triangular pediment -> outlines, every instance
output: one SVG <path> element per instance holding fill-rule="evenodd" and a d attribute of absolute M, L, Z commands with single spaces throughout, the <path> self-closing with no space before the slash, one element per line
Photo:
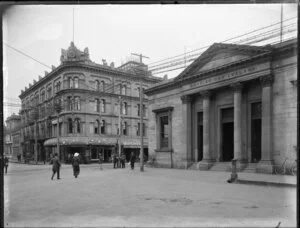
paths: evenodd
<path fill-rule="evenodd" d="M 248 60 L 264 53 L 269 53 L 270 49 L 265 47 L 261 47 L 245 45 L 224 44 L 216 43 L 211 46 L 204 52 L 182 72 L 177 76 L 175 80 L 180 80 L 185 78 L 189 78 L 190 76 L 199 74 L 231 65 L 232 64 L 236 64 L 245 60 Z"/>

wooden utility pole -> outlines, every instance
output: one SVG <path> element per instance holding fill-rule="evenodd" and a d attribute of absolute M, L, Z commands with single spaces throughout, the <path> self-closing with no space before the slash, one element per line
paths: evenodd
<path fill-rule="evenodd" d="M 119 96 L 119 117 L 118 121 L 119 131 L 119 137 L 118 150 L 119 158 L 121 155 L 121 142 L 122 144 L 121 137 L 122 136 L 121 129 L 121 125 L 122 127 L 121 122 L 121 106 L 122 108 L 121 104 L 122 100 L 121 96 Z"/>
<path fill-rule="evenodd" d="M 150 58 L 141 54 L 131 53 L 132 55 L 139 56 L 140 60 L 140 63 L 144 63 L 142 61 L 142 58 L 148 58 L 148 59 Z"/>
<path fill-rule="evenodd" d="M 142 80 L 140 80 L 140 137 L 141 141 L 140 150 L 140 171 L 143 172 L 144 170 L 144 155 L 143 138 L 143 95 Z"/>

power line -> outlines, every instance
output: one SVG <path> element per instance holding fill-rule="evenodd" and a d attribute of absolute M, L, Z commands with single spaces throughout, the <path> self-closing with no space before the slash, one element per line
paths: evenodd
<path fill-rule="evenodd" d="M 50 69 L 52 69 L 51 67 L 43 63 L 27 54 L 19 50 L 4 42 L 2 43 L 4 44 L 10 48 L 23 55 L 33 60 L 46 67 Z"/>
<path fill-rule="evenodd" d="M 279 23 L 272 24 L 268 26 L 263 27 L 249 32 L 243 34 L 232 38 L 230 38 L 220 42 L 221 43 L 227 42 L 234 39 L 256 32 L 279 24 L 282 22 L 277 22 Z M 185 54 L 181 54 L 179 55 L 178 55 L 171 57 L 156 61 L 148 64 L 148 66 L 149 66 L 155 63 L 161 62 L 174 58 L 179 57 L 184 55 Z M 206 46 L 204 47 L 198 48 L 185 53 L 186 54 L 191 53 L 196 51 L 201 50 L 210 46 Z M 284 22 L 298 18 L 296 17 L 292 17 L 294 18 L 290 18 L 283 21 Z"/>

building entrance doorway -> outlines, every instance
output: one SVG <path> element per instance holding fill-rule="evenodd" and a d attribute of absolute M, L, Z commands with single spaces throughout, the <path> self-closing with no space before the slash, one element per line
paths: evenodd
<path fill-rule="evenodd" d="M 198 139 L 198 161 L 201 161 L 203 158 L 203 112 L 198 112 L 198 127 L 197 129 L 198 133 L 197 131 Z"/>
<path fill-rule="evenodd" d="M 234 133 L 233 108 L 225 108 L 224 110 L 223 108 L 221 113 L 222 119 L 222 161 L 226 162 L 231 161 L 234 157 Z"/>
<path fill-rule="evenodd" d="M 261 102 L 251 103 L 251 161 L 252 163 L 256 163 L 260 161 L 261 157 L 261 133 L 262 129 L 261 124 Z"/>

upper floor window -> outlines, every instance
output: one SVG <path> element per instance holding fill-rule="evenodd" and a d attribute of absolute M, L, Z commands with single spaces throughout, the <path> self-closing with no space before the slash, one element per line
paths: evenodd
<path fill-rule="evenodd" d="M 126 85 L 121 85 L 121 95 L 126 95 Z"/>
<path fill-rule="evenodd" d="M 141 114 L 140 104 L 138 104 L 137 107 L 137 113 L 139 117 Z M 143 113 L 143 117 L 145 117 L 146 106 L 145 105 L 141 106 L 144 107 L 142 109 Z"/>
<path fill-rule="evenodd" d="M 73 133 L 73 123 L 72 119 L 68 119 L 68 133 Z"/>
<path fill-rule="evenodd" d="M 76 77 L 74 79 L 74 88 L 79 88 L 79 79 L 80 78 Z"/>
<path fill-rule="evenodd" d="M 102 120 L 101 123 L 101 134 L 105 134 L 106 124 L 105 120 Z"/>
<path fill-rule="evenodd" d="M 80 133 L 81 129 L 80 124 L 80 120 L 79 119 L 75 119 L 74 126 L 75 133 Z"/>
<path fill-rule="evenodd" d="M 55 84 L 55 92 L 56 92 L 60 91 L 61 87 L 61 82 L 59 81 L 58 80 Z"/>
<path fill-rule="evenodd" d="M 74 96 L 74 110 L 80 110 L 81 109 L 80 104 L 80 97 L 76 96 L 75 98 Z"/>
<path fill-rule="evenodd" d="M 140 136 L 140 131 L 141 133 L 140 129 L 141 125 L 142 124 L 138 123 L 137 130 L 137 136 Z M 145 136 L 146 131 L 145 130 L 145 126 L 146 128 L 145 123 L 143 123 L 143 129 L 142 127 L 143 136 Z"/>
<path fill-rule="evenodd" d="M 95 83 L 95 87 L 96 91 L 99 91 L 100 89 L 100 84 L 98 80 L 96 80 Z"/>
<path fill-rule="evenodd" d="M 123 124 L 123 135 L 127 135 L 128 134 L 127 130 L 128 132 L 128 125 L 126 121 L 124 121 Z"/>
<path fill-rule="evenodd" d="M 159 130 L 160 144 L 160 148 L 168 148 L 169 140 L 169 123 L 168 116 L 166 115 L 164 116 L 159 117 Z"/>
<path fill-rule="evenodd" d="M 67 84 L 68 84 L 68 88 L 73 88 L 73 81 L 72 77 L 68 77 Z"/>
<path fill-rule="evenodd" d="M 69 111 L 73 110 L 73 103 L 72 105 L 73 101 L 72 103 L 72 97 L 68 96 L 70 97 L 67 97 L 67 105 L 66 103 L 67 107 L 68 112 Z"/>
<path fill-rule="evenodd" d="M 41 94 L 41 102 L 44 102 L 45 100 L 45 94 L 44 90 Z"/>
<path fill-rule="evenodd" d="M 101 81 L 100 86 L 100 91 L 104 92 L 105 90 L 105 82 L 103 81 Z"/>
<path fill-rule="evenodd" d="M 47 98 L 49 99 L 52 95 L 52 88 L 50 86 L 47 90 Z"/>
<path fill-rule="evenodd" d="M 99 133 L 100 125 L 100 124 L 99 120 L 96 120 L 96 122 L 94 126 L 94 133 L 97 134 Z"/>
<path fill-rule="evenodd" d="M 128 107 L 127 102 L 123 102 L 122 107 L 122 113 L 123 115 L 127 115 L 128 113 Z"/>
<path fill-rule="evenodd" d="M 105 111 L 106 107 L 106 103 L 105 99 L 101 99 L 101 112 L 104 113 L 105 113 L 106 109 Z"/>
<path fill-rule="evenodd" d="M 100 112 L 100 100 L 99 99 L 95 99 L 95 110 L 96 112 Z"/>

